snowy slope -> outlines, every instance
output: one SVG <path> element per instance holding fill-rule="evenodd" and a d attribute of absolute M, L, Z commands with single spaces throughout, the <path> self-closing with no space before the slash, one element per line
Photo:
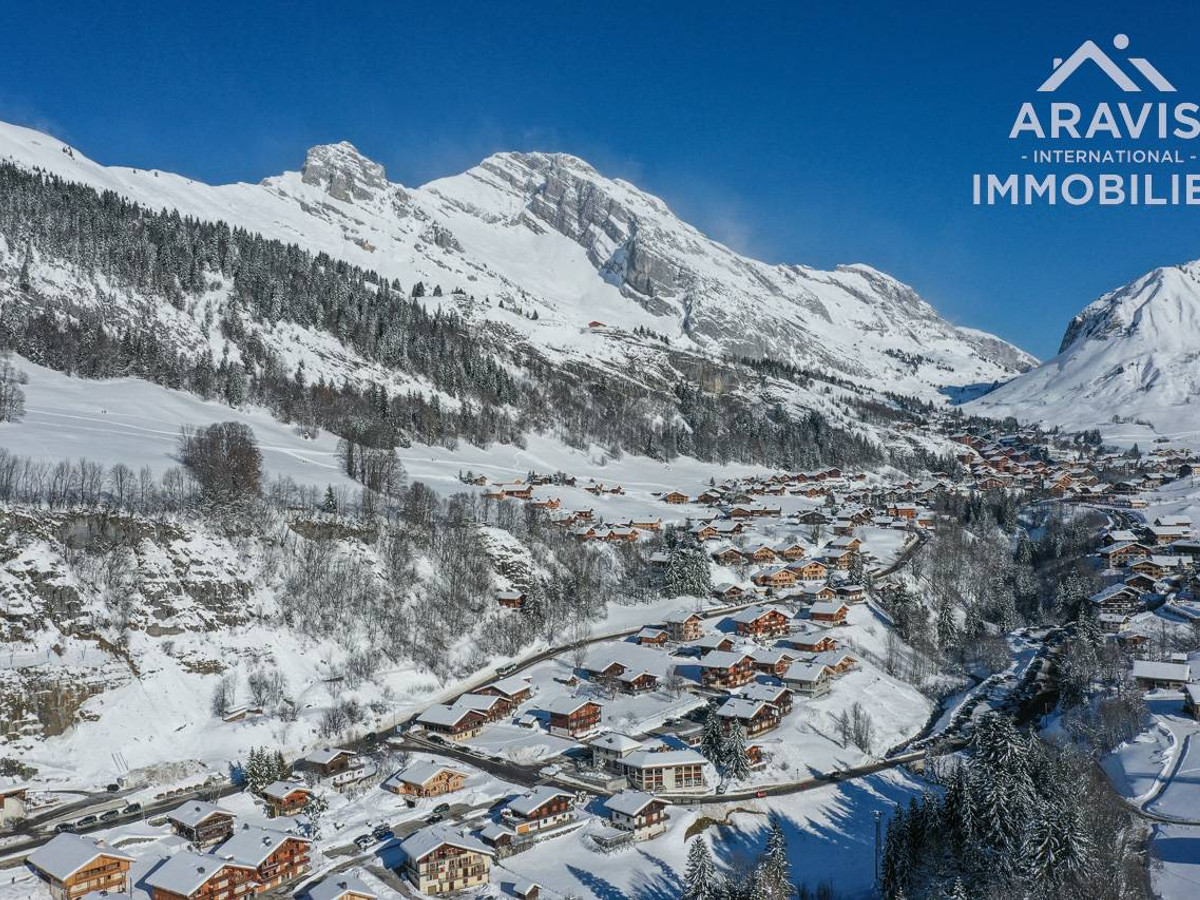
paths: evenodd
<path fill-rule="evenodd" d="M 966 411 L 989 415 L 1014 415 L 1071 428 L 1101 427 L 1107 437 L 1122 437 L 1132 423 L 1148 423 L 1160 434 L 1193 442 L 1200 437 L 1200 348 L 1200 261 L 1174 267 L 1160 268 L 1096 300 L 1070 322 L 1057 356 L 966 406 Z"/>
<path fill-rule="evenodd" d="M 619 335 L 640 326 L 667 336 L 676 347 L 776 359 L 836 373 L 864 383 L 936 399 L 939 387 L 1003 380 L 1034 364 L 1033 358 L 993 336 L 949 324 L 911 288 L 866 265 L 854 265 L 827 272 L 801 266 L 769 265 L 738 255 L 677 218 L 662 201 L 623 181 L 606 178 L 582 160 L 565 154 L 500 153 L 462 174 L 410 189 L 388 181 L 384 170 L 347 143 L 312 147 L 301 170 L 265 179 L 262 183 L 212 186 L 165 172 L 101 166 L 53 138 L 30 129 L 0 124 L 0 158 L 122 194 L 153 208 L 172 208 L 207 220 L 218 219 L 368 267 L 407 283 L 440 284 L 447 296 L 436 302 L 453 304 L 468 318 L 507 324 L 554 358 L 621 359 L 625 344 Z M 588 329 L 591 321 L 603 322 L 608 328 Z"/>

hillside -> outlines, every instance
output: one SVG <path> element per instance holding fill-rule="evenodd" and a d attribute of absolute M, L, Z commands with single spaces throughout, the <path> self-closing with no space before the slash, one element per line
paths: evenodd
<path fill-rule="evenodd" d="M 1031 366 L 1033 358 L 992 336 L 946 323 L 913 289 L 864 264 L 825 272 L 802 266 L 768 265 L 735 253 L 676 217 L 662 201 L 624 181 L 606 178 L 581 159 L 562 154 L 500 153 L 461 174 L 411 189 L 389 181 L 383 169 L 346 143 L 311 148 L 301 169 L 251 184 L 211 186 L 165 172 L 101 166 L 53 138 L 23 127 L 0 125 L 0 158 L 120 195 L 152 209 L 169 209 L 207 221 L 222 221 L 401 280 L 406 289 L 418 281 L 442 287 L 443 297 L 424 302 L 454 309 L 469 322 L 487 322 L 503 336 L 518 335 L 557 363 L 573 361 L 631 363 L 628 334 L 642 328 L 666 338 L 679 350 L 769 358 L 803 368 L 828 371 L 866 385 L 885 379 L 893 391 L 937 399 L 939 387 L 1001 380 Z M 357 361 L 329 361 L 329 374 L 372 377 Z M 322 344 L 309 335 L 279 335 L 278 346 L 293 359 L 299 352 L 288 345 Z M 309 346 L 319 356 L 337 356 L 336 348 Z M 7 235 L 9 255 L 18 251 L 20 236 Z"/>
<path fill-rule="evenodd" d="M 1072 320 L 1064 335 L 1058 355 L 964 407 L 966 411 L 987 415 L 1012 415 L 1070 429 L 1100 428 L 1107 438 L 1128 441 L 1163 436 L 1190 443 L 1200 440 L 1200 413 L 1193 404 L 1200 393 L 1200 261 L 1179 266 L 1159 268 L 1097 299 Z"/>

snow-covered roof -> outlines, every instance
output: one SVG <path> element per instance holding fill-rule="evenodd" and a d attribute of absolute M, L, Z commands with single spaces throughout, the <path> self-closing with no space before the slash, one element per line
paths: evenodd
<path fill-rule="evenodd" d="M 624 759 L 623 764 L 630 767 L 638 769 L 665 766 L 674 766 L 706 763 L 706 759 L 698 752 L 689 748 L 681 748 L 668 750 L 636 750 Z"/>
<path fill-rule="evenodd" d="M 608 810 L 632 817 L 637 816 L 648 806 L 656 801 L 664 803 L 668 802 L 647 792 L 633 790 L 624 790 L 606 799 L 603 805 Z"/>
<path fill-rule="evenodd" d="M 730 668 L 741 663 L 750 654 L 736 651 L 709 650 L 700 660 L 701 667 L 708 668 Z"/>
<path fill-rule="evenodd" d="M 520 815 L 526 816 L 531 814 L 544 804 L 562 795 L 569 798 L 573 795 L 567 791 L 548 785 L 539 785 L 526 794 L 516 798 L 508 804 L 508 808 Z"/>
<path fill-rule="evenodd" d="M 558 696 L 543 705 L 542 709 L 551 714 L 570 715 L 588 703 L 596 703 L 592 698 L 582 697 Z"/>
<path fill-rule="evenodd" d="M 350 893 L 369 898 L 377 898 L 378 894 L 373 891 L 359 878 L 340 873 L 331 876 L 312 887 L 307 892 L 308 900 L 341 900 Z"/>
<path fill-rule="evenodd" d="M 64 880 L 90 863 L 100 855 L 104 855 L 132 862 L 132 858 L 115 850 L 102 842 L 80 835 L 64 833 L 57 835 L 45 844 L 39 847 L 27 857 L 27 862 L 58 881 Z"/>
<path fill-rule="evenodd" d="M 768 702 L 775 702 L 789 691 L 786 687 L 779 685 L 771 685 L 763 683 L 756 683 L 744 688 L 741 696 L 749 700 Z"/>
<path fill-rule="evenodd" d="M 340 756 L 345 755 L 353 756 L 356 755 L 353 751 L 343 749 L 326 747 L 311 752 L 304 757 L 305 761 L 317 765 L 326 765 Z"/>
<path fill-rule="evenodd" d="M 214 815 L 220 815 L 233 816 L 231 812 L 220 808 L 213 804 L 203 801 L 188 801 L 170 812 L 167 816 L 169 820 L 189 828 L 193 828 L 199 825 Z"/>
<path fill-rule="evenodd" d="M 683 624 L 694 618 L 699 618 L 699 614 L 694 610 L 684 609 L 679 609 L 666 614 L 663 618 L 664 624 Z"/>
<path fill-rule="evenodd" d="M 489 687 L 495 689 L 505 696 L 510 697 L 514 696 L 524 691 L 529 690 L 530 684 L 528 676 L 518 675 L 513 675 L 506 678 L 501 679 L 491 683 Z"/>
<path fill-rule="evenodd" d="M 726 699 L 717 712 L 718 716 L 743 720 L 749 720 L 758 714 L 766 702 L 740 697 L 731 697 Z"/>
<path fill-rule="evenodd" d="M 213 850 L 213 855 L 224 859 L 257 867 L 289 839 L 312 843 L 307 839 L 292 833 L 245 825 L 228 839 Z"/>
<path fill-rule="evenodd" d="M 409 859 L 418 861 L 443 845 L 448 845 L 489 856 L 494 855 L 493 850 L 474 838 L 453 830 L 451 828 L 434 826 L 421 829 L 402 841 L 399 847 Z"/>
<path fill-rule="evenodd" d="M 453 705 L 440 704 L 429 708 L 418 717 L 417 722 L 449 727 L 457 725 L 460 721 L 470 713 L 479 711 L 470 706 L 457 702 Z"/>
<path fill-rule="evenodd" d="M 1132 677 L 1151 680 L 1186 682 L 1190 681 L 1190 666 L 1186 663 L 1162 662 L 1143 660 L 1134 660 L 1132 670 Z"/>
<path fill-rule="evenodd" d="M 416 762 L 412 763 L 393 776 L 394 779 L 412 784 L 423 785 L 443 771 L 448 771 L 463 775 L 465 777 L 467 773 L 453 767 L 430 760 L 426 762 Z"/>
<path fill-rule="evenodd" d="M 636 749 L 641 746 L 641 742 L 629 736 L 616 732 L 610 732 L 587 742 L 591 746 L 619 752 L 626 752 Z"/>
<path fill-rule="evenodd" d="M 818 681 L 826 677 L 826 666 L 817 663 L 797 662 L 790 666 L 782 678 L 786 681 L 795 681 L 809 683 Z"/>
<path fill-rule="evenodd" d="M 311 793 L 311 789 L 303 783 L 294 781 L 286 781 L 280 780 L 271 783 L 261 790 L 262 795 L 271 799 L 279 800 L 283 800 L 293 793 L 299 791 Z"/>
<path fill-rule="evenodd" d="M 233 860 L 223 859 L 210 854 L 200 854 L 188 851 L 183 851 L 168 859 L 145 877 L 145 883 L 151 887 L 182 897 L 189 897 L 225 868 L 231 866 L 254 871 L 257 866 Z"/>

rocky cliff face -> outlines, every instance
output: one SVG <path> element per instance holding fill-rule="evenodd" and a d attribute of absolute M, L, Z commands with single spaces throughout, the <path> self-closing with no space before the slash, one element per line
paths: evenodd
<path fill-rule="evenodd" d="M 418 281 L 442 287 L 442 303 L 473 319 L 497 324 L 556 362 L 627 363 L 625 336 L 635 329 L 655 331 L 683 350 L 764 357 L 934 399 L 943 387 L 1005 380 L 1034 364 L 1033 358 L 1000 339 L 948 323 L 910 287 L 867 265 L 850 265 L 826 272 L 801 265 L 772 265 L 736 253 L 677 217 L 663 201 L 623 180 L 607 177 L 581 159 L 563 153 L 509 152 L 493 155 L 465 172 L 411 189 L 389 181 L 385 170 L 346 142 L 309 149 L 301 170 L 250 183 L 213 187 L 165 173 L 100 166 L 44 134 L 0 124 L 0 156 L 125 195 L 145 205 L 226 222 L 372 269 L 406 287 Z M 361 377 L 361 373 L 328 371 L 327 378 Z M 591 321 L 602 321 L 608 329 L 588 329 Z"/>

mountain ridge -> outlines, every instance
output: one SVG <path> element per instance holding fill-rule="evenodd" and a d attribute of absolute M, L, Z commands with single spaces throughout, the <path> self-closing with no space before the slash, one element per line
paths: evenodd
<path fill-rule="evenodd" d="M 55 139 L 18 126 L 0 125 L 0 158 L 118 193 L 145 205 L 239 226 L 411 282 L 421 280 L 463 292 L 427 302 L 453 305 L 467 318 L 507 326 L 557 359 L 621 360 L 623 352 L 604 331 L 586 327 L 595 320 L 622 331 L 642 329 L 667 336 L 675 345 L 721 356 L 769 358 L 805 368 L 824 368 L 862 384 L 876 384 L 882 376 L 897 391 L 937 400 L 944 385 L 1004 380 L 1029 367 L 1036 360 L 1005 341 L 945 322 L 911 287 L 862 263 L 824 271 L 801 265 L 773 265 L 741 256 L 675 216 L 665 202 L 625 181 L 605 177 L 583 159 L 568 154 L 507 151 L 491 155 L 467 171 L 411 188 L 387 180 L 386 169 L 345 142 L 310 147 L 301 169 L 249 183 L 213 186 L 165 172 L 100 166 Z"/>

